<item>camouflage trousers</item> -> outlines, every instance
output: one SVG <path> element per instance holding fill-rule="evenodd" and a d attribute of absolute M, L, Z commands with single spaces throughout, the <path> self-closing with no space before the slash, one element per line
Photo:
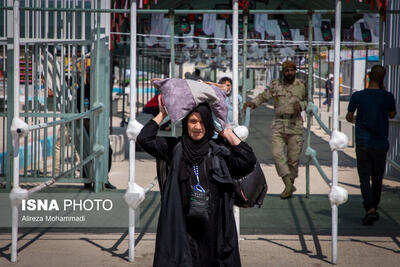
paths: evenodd
<path fill-rule="evenodd" d="M 299 156 L 302 150 L 303 142 L 303 136 L 299 134 L 287 134 L 274 131 L 272 133 L 272 152 L 273 158 L 277 172 L 280 177 L 283 177 L 289 174 L 295 179 L 298 175 Z"/>

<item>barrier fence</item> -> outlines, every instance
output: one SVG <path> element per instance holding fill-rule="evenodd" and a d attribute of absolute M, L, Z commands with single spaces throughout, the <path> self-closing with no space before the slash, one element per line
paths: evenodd
<path fill-rule="evenodd" d="M 107 84 L 107 75 L 102 80 L 100 73 L 108 73 L 107 55 L 108 47 L 107 37 L 100 39 L 100 26 L 97 22 L 97 33 L 89 42 L 83 41 L 50 41 L 20 40 L 20 16 L 19 1 L 13 1 L 13 11 L 8 14 L 9 22 L 12 14 L 13 35 L 9 36 L 12 43 L 7 41 L 7 86 L 3 86 L 4 93 L 7 87 L 7 101 L 4 109 L 10 131 L 7 135 L 7 153 L 13 156 L 13 161 L 8 155 L 7 174 L 13 178 L 10 196 L 12 205 L 12 240 L 11 261 L 15 262 L 17 258 L 18 212 L 18 207 L 22 199 L 29 198 L 30 194 L 40 191 L 58 181 L 71 182 L 67 177 L 76 177 L 75 172 L 78 168 L 82 171 L 89 163 L 93 162 L 89 171 L 92 175 L 82 179 L 73 179 L 72 182 L 93 182 L 96 193 L 103 187 L 107 177 L 107 169 L 108 152 L 105 148 L 108 143 L 108 107 L 108 90 L 101 90 L 101 85 Z M 52 128 L 53 144 L 55 144 L 56 126 L 60 126 L 61 152 L 61 162 L 65 155 L 72 155 L 72 160 L 70 165 L 66 170 L 61 163 L 61 170 L 55 173 L 55 150 L 53 145 L 52 172 L 47 172 L 48 128 Z M 94 64 L 91 69 L 90 99 L 84 100 L 85 46 L 88 46 Z M 25 139 L 23 166 L 24 177 L 20 172 L 19 146 L 21 138 Z M 90 133 L 90 140 L 87 147 L 83 148 L 85 118 L 89 118 L 90 125 L 86 128 Z M 20 187 L 20 181 L 28 181 L 33 182 L 46 181 L 27 190 Z M 25 86 L 23 106 L 24 112 L 20 112 L 20 93 L 21 75 Z M 76 165 L 73 151 L 76 146 L 80 153 L 80 163 Z M 24 53 L 23 70 L 20 77 L 20 52 Z M 92 103 L 84 112 L 84 101 Z M 31 154 L 27 153 L 28 140 L 31 144 Z M 80 62 L 80 80 L 78 76 L 78 58 Z M 70 146 L 66 145 L 66 152 L 64 148 L 66 142 L 71 142 Z M 81 90 L 79 96 L 76 89 L 80 86 Z M 6 181 L 9 188 L 12 179 Z M 42 137 L 43 139 L 43 149 L 40 145 Z M 52 103 L 52 110 L 47 106 Z M 31 159 L 28 164 L 28 154 Z M 53 98 L 49 101 L 51 93 Z M 32 74 L 30 79 L 30 70 Z"/>

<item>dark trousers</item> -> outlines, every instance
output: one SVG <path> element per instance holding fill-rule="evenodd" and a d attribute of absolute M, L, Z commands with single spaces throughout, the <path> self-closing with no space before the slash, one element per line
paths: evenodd
<path fill-rule="evenodd" d="M 357 145 L 356 149 L 357 163 L 357 168 L 359 176 L 361 193 L 364 201 L 364 207 L 367 212 L 370 208 L 374 208 L 377 210 L 379 202 L 381 197 L 382 181 L 385 169 L 386 159 L 387 150 L 379 150 L 365 147 L 361 145 Z"/>

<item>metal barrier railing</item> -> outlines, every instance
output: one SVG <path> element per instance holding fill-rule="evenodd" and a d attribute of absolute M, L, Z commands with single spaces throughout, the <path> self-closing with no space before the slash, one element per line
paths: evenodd
<path fill-rule="evenodd" d="M 329 194 L 329 198 L 331 203 L 331 209 L 332 229 L 331 233 L 332 237 L 332 263 L 336 264 L 337 260 L 337 235 L 338 213 L 338 205 L 342 203 L 339 201 L 332 201 L 330 193 L 331 194 L 332 190 L 337 188 L 338 180 L 338 151 L 337 147 L 332 149 L 332 181 L 328 178 L 322 169 L 317 159 L 316 151 L 312 149 L 310 145 L 311 133 L 311 118 L 314 116 L 323 129 L 332 137 L 332 133 L 322 122 L 317 113 L 317 108 L 313 103 L 312 97 L 313 79 L 313 53 L 312 49 L 309 49 L 308 64 L 308 96 L 307 119 L 307 146 L 305 154 L 309 157 L 306 167 L 306 197 L 309 197 L 310 169 L 310 161 L 313 161 L 321 176 L 331 189 Z M 334 77 L 333 104 L 333 131 L 337 131 L 338 127 L 339 94 L 340 57 L 340 31 L 335 31 L 335 35 L 334 40 L 335 44 Z M 341 29 L 341 0 L 336 0 L 335 17 L 335 29 Z M 312 48 L 312 38 L 313 34 L 312 27 L 312 13 L 310 12 L 308 16 L 308 25 L 309 47 Z M 346 199 L 347 201 L 347 195 L 342 201 Z"/>
<path fill-rule="evenodd" d="M 238 87 L 238 14 L 242 13 L 244 17 L 244 25 L 246 22 L 246 12 L 237 10 L 237 1 L 233 1 L 233 9 L 228 11 L 204 10 L 175 10 L 172 12 L 169 10 L 136 10 L 136 2 L 133 0 L 131 8 L 131 18 L 136 18 L 131 20 L 131 60 L 131 70 L 135 69 L 136 57 L 136 19 L 138 13 L 146 14 L 159 13 L 169 14 L 170 22 L 170 28 L 169 37 L 175 36 L 174 29 L 174 15 L 178 14 L 199 13 L 219 13 L 217 14 L 227 13 L 232 14 L 233 19 L 232 28 L 232 47 L 233 93 L 234 121 L 238 123 L 238 105 L 237 101 Z M 313 45 L 312 35 L 313 36 L 312 18 L 311 17 L 312 13 L 336 13 L 336 29 L 340 28 L 341 1 L 337 0 L 336 10 L 316 10 L 312 11 L 304 10 L 249 10 L 250 14 L 258 13 L 277 14 L 309 14 L 309 24 L 308 28 L 309 32 L 308 47 L 311 48 Z M 307 133 L 308 131 L 307 142 L 308 149 L 306 153 L 310 156 L 310 160 L 313 160 L 321 174 L 322 178 L 331 186 L 337 186 L 337 150 L 333 149 L 333 176 L 332 181 L 327 178 L 319 164 L 315 152 L 310 147 L 310 137 L 311 117 L 314 113 L 308 110 Z M 338 60 L 340 52 L 340 31 L 336 31 L 335 40 L 335 85 L 334 108 L 334 129 L 337 129 L 337 119 L 338 115 L 337 110 L 338 100 L 339 62 Z M 336 264 L 337 256 L 337 203 L 331 204 L 332 210 L 332 262 Z M 311 89 L 312 87 L 313 49 L 308 48 L 309 87 L 309 103 L 312 103 Z M 134 252 L 133 247 L 134 243 L 134 224 L 130 223 L 129 234 L 129 260 L 134 261 Z M 174 38 L 170 38 L 170 47 L 171 77 L 175 77 L 175 55 Z M 130 140 L 130 159 L 131 165 L 130 178 L 130 182 L 134 183 L 135 179 L 133 174 L 134 166 L 134 152 L 135 147 L 134 140 Z M 307 164 L 306 172 L 307 184 L 309 184 L 309 164 Z M 134 214 L 134 210 L 130 208 L 130 222 L 133 222 Z M 237 228 L 239 233 L 238 212 L 236 212 L 235 217 L 237 224 Z M 246 100 L 246 84 L 244 83 L 243 99 Z M 243 62 L 245 67 L 246 58 L 247 54 L 244 48 Z M 130 121 L 134 122 L 135 116 L 131 113 Z M 323 124 L 320 118 L 315 114 L 318 122 Z M 324 124 L 323 129 L 330 133 L 330 131 Z M 244 32 L 244 42 L 246 42 L 246 32 Z M 132 101 L 134 101 L 134 95 L 132 94 Z M 133 86 L 130 91 L 134 91 Z M 309 195 L 309 187 L 307 191 Z"/>
<path fill-rule="evenodd" d="M 22 200 L 28 198 L 31 194 L 44 189 L 65 177 L 74 174 L 77 169 L 81 169 L 92 162 L 94 188 L 97 193 L 104 185 L 107 174 L 107 167 L 108 149 L 106 149 L 108 133 L 108 90 L 100 93 L 101 86 L 108 85 L 109 76 L 104 74 L 109 73 L 108 64 L 108 43 L 106 39 L 100 37 L 100 18 L 97 19 L 97 30 L 95 42 L 77 41 L 73 42 L 53 40 L 49 42 L 37 42 L 33 40 L 26 40 L 20 41 L 20 16 L 19 1 L 13 1 L 13 21 L 12 50 L 7 48 L 8 54 L 8 69 L 7 76 L 14 79 L 8 79 L 7 90 L 7 124 L 10 131 L 7 137 L 7 152 L 13 156 L 12 167 L 7 173 L 12 174 L 12 189 L 10 194 L 12 209 L 12 230 L 11 261 L 15 262 L 17 258 L 18 212 L 18 207 Z M 80 143 L 83 143 L 83 118 L 90 118 L 90 142 L 87 154 L 83 157 L 83 146 L 79 147 L 81 151 L 80 163 L 76 165 L 74 159 L 71 166 L 67 171 L 62 168 L 58 176 L 54 172 L 54 163 L 52 177 L 42 176 L 40 181 L 46 181 L 28 190 L 20 188 L 20 152 L 20 142 L 23 137 L 26 144 L 30 133 L 32 140 L 40 140 L 43 129 L 45 157 L 47 154 L 47 129 L 52 127 L 54 138 L 56 126 L 61 126 L 61 147 L 65 146 L 64 132 L 68 129 L 75 135 L 75 122 L 80 121 Z M 82 74 L 84 69 L 85 49 L 82 44 L 92 46 L 91 58 L 95 63 L 91 69 L 91 89 L 90 100 L 91 106 L 88 111 L 84 111 L 84 91 L 83 74 L 78 80 L 77 61 L 78 44 L 82 45 L 80 60 Z M 25 59 L 23 63 L 25 67 L 24 77 L 25 86 L 24 113 L 20 112 L 20 43 L 25 45 Z M 58 103 L 53 97 L 53 113 L 49 112 L 48 106 L 49 88 L 53 89 L 53 94 L 60 96 Z M 33 154 L 33 170 L 40 170 L 39 162 L 41 161 L 40 152 Z M 27 171 L 27 145 L 24 149 L 24 175 Z M 79 98 L 74 90 L 67 92 L 80 82 L 81 89 Z M 52 62 L 52 87 L 49 86 L 49 69 L 48 62 Z M 57 46 L 61 46 L 60 56 L 61 60 L 60 64 L 56 64 Z M 34 54 L 31 58 L 32 64 L 32 78 L 29 77 L 29 53 Z M 47 162 L 46 157 L 42 162 L 44 173 L 47 173 Z M 32 144 L 31 148 L 40 151 L 37 142 Z M 67 102 L 72 99 L 70 108 L 73 112 L 68 112 Z M 74 147 L 75 136 L 71 138 L 71 151 Z M 80 99 L 80 106 L 76 105 L 75 99 Z M 49 43 L 53 49 L 53 55 L 49 51 Z M 31 102 L 29 102 L 28 95 L 32 95 Z M 11 178 L 7 183 L 11 186 Z M 69 84 L 67 89 L 66 76 Z M 53 122 L 47 119 L 53 117 Z M 81 112 L 75 113 L 76 108 Z M 45 86 L 42 91 L 41 85 Z M 44 122 L 39 121 L 42 117 Z M 63 119 L 54 120 L 59 117 Z M 43 95 L 38 94 L 43 91 Z M 20 118 L 24 117 L 25 121 Z"/>

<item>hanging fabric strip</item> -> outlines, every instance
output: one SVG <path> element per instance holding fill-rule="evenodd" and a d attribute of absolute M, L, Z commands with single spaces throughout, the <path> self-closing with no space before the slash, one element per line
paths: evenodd
<path fill-rule="evenodd" d="M 267 27 L 268 15 L 266 14 L 254 14 L 254 28 L 257 32 L 262 33 L 264 33 L 266 31 Z"/>
<path fill-rule="evenodd" d="M 216 22 L 216 14 L 203 14 L 203 31 L 206 35 L 210 35 L 214 33 L 215 32 Z"/>
<path fill-rule="evenodd" d="M 319 13 L 315 13 L 317 14 L 313 14 L 312 17 L 312 27 L 321 27 L 321 14 Z"/>
<path fill-rule="evenodd" d="M 163 28 L 164 27 L 160 27 L 163 25 L 164 14 L 152 14 L 151 17 L 151 31 L 150 31 L 152 35 L 158 35 L 162 34 Z"/>

